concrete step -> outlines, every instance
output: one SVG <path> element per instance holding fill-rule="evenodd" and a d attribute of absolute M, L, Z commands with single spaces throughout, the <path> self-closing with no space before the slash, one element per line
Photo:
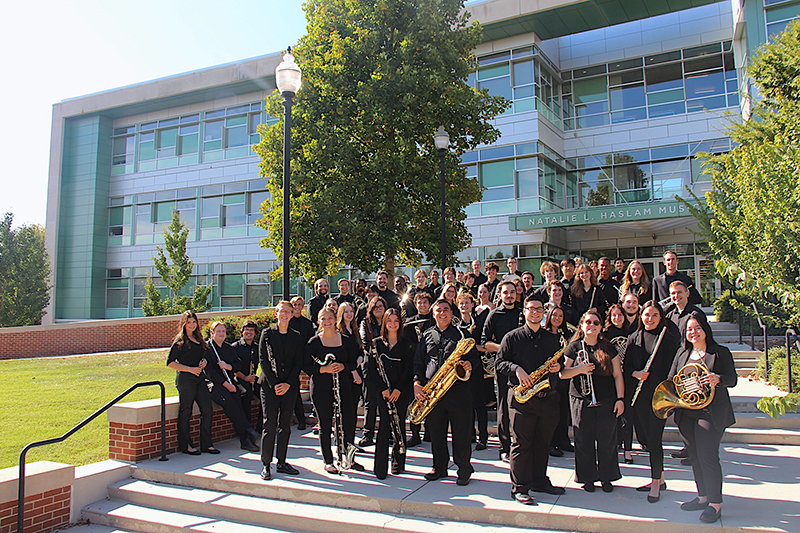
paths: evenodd
<path fill-rule="evenodd" d="M 796 429 L 769 429 L 738 427 L 736 425 L 725 430 L 722 440 L 723 443 L 731 443 L 771 445 L 789 445 L 796 446 L 800 445 L 800 430 Z M 682 442 L 677 426 L 669 425 L 665 428 L 663 442 Z"/>
<path fill-rule="evenodd" d="M 266 499 L 259 497 L 130 479 L 109 486 L 109 499 L 83 509 L 84 517 L 97 523 L 119 525 L 145 533 L 175 533 L 236 531 L 285 532 L 292 531 L 342 533 L 370 533 L 376 531 L 404 533 L 438 533 L 457 529 L 465 533 L 484 533 L 489 526 L 485 524 L 446 521 L 388 513 L 377 510 L 347 508 L 342 506 L 312 504 L 280 499 Z M 533 531 L 508 525 L 493 525 L 490 529 L 508 533 L 520 533 Z"/>
<path fill-rule="evenodd" d="M 76 524 L 71 524 L 67 527 L 62 529 L 54 529 L 51 533 L 56 533 L 68 530 L 71 533 L 132 533 L 132 531 L 102 525 L 87 523 L 85 520 Z"/>

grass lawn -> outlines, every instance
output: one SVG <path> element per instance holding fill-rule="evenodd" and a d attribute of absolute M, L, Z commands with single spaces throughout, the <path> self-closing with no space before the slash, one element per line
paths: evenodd
<path fill-rule="evenodd" d="M 165 367 L 168 349 L 130 352 L 115 354 L 0 361 L 0 469 L 18 465 L 20 451 L 28 443 L 60 436 L 132 385 L 138 382 L 158 380 L 165 384 L 167 397 L 178 395 L 174 384 L 175 372 Z M 79 466 L 108 459 L 108 424 L 105 413 L 62 443 L 34 449 L 27 454 L 26 463 L 48 460 Z M 159 387 L 146 387 L 133 392 L 122 402 L 158 398 L 160 394 Z"/>

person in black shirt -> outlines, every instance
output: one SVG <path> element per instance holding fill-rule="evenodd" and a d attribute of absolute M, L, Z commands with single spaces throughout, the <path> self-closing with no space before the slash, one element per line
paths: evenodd
<path fill-rule="evenodd" d="M 637 295 L 628 293 L 622 297 L 622 307 L 625 313 L 627 331 L 632 332 L 638 329 L 640 308 L 640 301 Z"/>
<path fill-rule="evenodd" d="M 523 504 L 530 505 L 536 503 L 528 491 L 543 492 L 556 495 L 565 494 L 564 488 L 553 486 L 547 475 L 550 442 L 559 420 L 559 395 L 555 386 L 562 365 L 557 362 L 548 367 L 550 387 L 539 393 L 544 397 L 536 396 L 521 404 L 515 397 L 512 388 L 522 384 L 530 387 L 535 384 L 530 375 L 560 350 L 561 346 L 557 336 L 540 327 L 545 308 L 540 301 L 529 296 L 524 303 L 524 325 L 511 331 L 503 338 L 496 360 L 496 373 L 505 377 L 510 383 L 511 387 L 508 392 L 508 400 L 510 405 L 512 441 L 510 455 L 510 472 L 512 487 L 512 498 Z"/>
<path fill-rule="evenodd" d="M 384 315 L 388 307 L 386 301 L 379 296 L 370 300 L 365 320 L 360 324 L 359 331 L 362 346 L 364 346 L 368 354 L 373 347 L 373 343 L 380 335 Z M 374 434 L 379 401 L 379 396 L 374 388 L 370 387 L 368 382 L 364 381 L 362 387 L 363 394 L 364 418 L 362 437 L 357 444 L 361 447 L 366 447 L 374 444 Z M 366 375 L 368 358 L 363 361 L 362 370 L 362 375 Z"/>
<path fill-rule="evenodd" d="M 316 328 L 318 324 L 318 315 L 320 310 L 324 307 L 325 303 L 328 299 L 329 285 L 327 280 L 323 278 L 319 278 L 314 283 L 315 296 L 310 299 L 308 303 L 308 311 L 310 320 L 311 320 Z"/>
<path fill-rule="evenodd" d="M 562 260 L 560 264 L 563 276 L 564 276 L 561 281 L 564 287 L 565 291 L 564 300 L 572 306 L 571 295 L 571 288 L 575 278 L 576 262 L 572 259 L 568 257 Z"/>
<path fill-rule="evenodd" d="M 245 393 L 241 395 L 242 408 L 248 421 L 252 426 L 252 401 L 255 394 L 259 394 L 257 379 L 255 371 L 259 364 L 258 343 L 254 341 L 257 334 L 257 324 L 251 320 L 247 320 L 240 329 L 242 337 L 232 345 L 238 359 L 238 369 L 235 373 L 235 381 L 245 389 Z M 261 406 L 259 403 L 259 419 L 263 417 Z M 259 421 L 257 431 L 261 426 L 261 419 Z"/>
<path fill-rule="evenodd" d="M 422 269 L 418 269 L 414 275 L 415 285 L 413 285 L 408 293 L 408 298 L 405 305 L 406 313 L 406 318 L 416 315 L 418 312 L 415 306 L 416 295 L 424 291 L 427 295 L 426 285 L 427 281 L 427 273 Z"/>
<path fill-rule="evenodd" d="M 578 315 L 581 315 L 591 308 L 596 308 L 604 317 L 607 306 L 603 289 L 598 285 L 594 274 L 590 267 L 582 264 L 576 270 L 575 281 L 572 285 L 571 292 L 571 304 Z"/>
<path fill-rule="evenodd" d="M 535 292 L 537 288 L 533 286 L 534 282 L 534 274 L 528 271 L 524 271 L 521 278 L 524 288 L 524 297 L 526 298 Z"/>
<path fill-rule="evenodd" d="M 293 308 L 293 315 L 289 324 L 290 328 L 297 331 L 301 334 L 302 344 L 304 345 L 315 335 L 314 324 L 307 317 L 302 314 L 305 306 L 304 299 L 300 296 L 295 296 L 290 301 Z M 306 421 L 303 402 L 300 392 L 297 393 L 294 413 L 298 423 L 297 429 L 301 431 L 306 429 Z"/>
<path fill-rule="evenodd" d="M 696 315 L 700 321 L 707 321 L 704 313 L 696 306 L 689 302 L 689 289 L 683 281 L 677 280 L 671 283 L 669 288 L 670 292 L 671 304 L 666 311 L 666 317 L 678 327 L 682 338 L 686 338 L 686 323 L 692 314 Z"/>
<path fill-rule="evenodd" d="M 646 302 L 652 300 L 652 286 L 648 276 L 641 262 L 634 260 L 629 265 L 626 271 L 620 287 L 620 300 L 622 300 L 625 293 L 632 293 L 637 295 L 640 302 Z"/>
<path fill-rule="evenodd" d="M 521 314 L 521 310 L 516 301 L 516 287 L 513 282 L 505 281 L 499 284 L 501 305 L 490 312 L 484 325 L 481 340 L 486 352 L 494 354 L 499 350 L 502 340 L 507 333 L 519 327 Z M 505 375 L 495 373 L 495 381 L 497 392 L 497 423 L 498 437 L 500 441 L 500 448 L 499 452 L 501 461 L 508 462 L 511 443 L 510 432 L 510 422 L 508 406 L 508 381 Z"/>
<path fill-rule="evenodd" d="M 430 272 L 430 282 L 427 287 L 427 290 L 431 296 L 432 300 L 437 300 L 442 290 L 442 286 L 439 282 L 439 272 L 435 269 Z"/>
<path fill-rule="evenodd" d="M 487 276 L 481 272 L 481 264 L 480 260 L 476 259 L 477 260 L 473 260 L 471 264 L 472 270 L 476 277 L 475 282 L 475 287 L 477 287 L 484 283 L 488 280 Z"/>
<path fill-rule="evenodd" d="M 179 393 L 179 410 L 177 424 L 178 451 L 191 455 L 200 455 L 201 450 L 211 453 L 220 453 L 213 446 L 211 438 L 213 411 L 212 402 L 203 371 L 207 364 L 205 356 L 206 345 L 200 333 L 197 316 L 193 311 L 184 311 L 181 316 L 178 332 L 173 341 L 167 360 L 167 367 L 176 371 L 176 387 Z M 195 448 L 191 442 L 190 423 L 194 403 L 197 403 L 200 413 L 200 448 Z"/>
<path fill-rule="evenodd" d="M 448 424 L 452 434 L 453 460 L 458 470 L 457 484 L 461 486 L 467 485 L 474 470 L 470 461 L 471 457 L 472 393 L 471 385 L 467 382 L 457 380 L 433 408 L 426 417 L 426 427 L 431 437 L 431 448 L 433 459 L 433 469 L 424 476 L 426 480 L 433 481 L 447 476 L 447 468 L 450 458 L 447 445 Z M 417 401 L 425 400 L 424 386 L 435 374 L 455 349 L 462 336 L 459 330 L 451 324 L 453 312 L 450 304 L 444 300 L 438 300 L 433 307 L 433 315 L 436 322 L 436 326 L 426 330 L 417 346 L 414 361 L 414 395 Z M 463 368 L 468 373 L 478 368 L 481 362 L 469 359 L 472 352 L 461 356 Z"/>
<path fill-rule="evenodd" d="M 400 296 L 390 289 L 388 284 L 389 282 L 389 272 L 382 270 L 377 273 L 376 278 L 376 284 L 378 287 L 378 293 L 385 301 L 387 308 L 394 308 L 400 311 Z"/>
<path fill-rule="evenodd" d="M 597 281 L 600 286 L 603 290 L 604 296 L 608 306 L 619 301 L 620 283 L 615 279 L 611 277 L 611 263 L 609 257 L 601 257 L 598 261 L 598 265 L 599 273 Z"/>
<path fill-rule="evenodd" d="M 239 396 L 241 391 L 233 381 L 232 376 L 238 369 L 238 359 L 231 345 L 225 342 L 227 331 L 224 323 L 216 321 L 208 325 L 211 336 L 208 342 L 209 350 L 209 357 L 212 362 L 204 370 L 214 385 L 210 390 L 211 400 L 220 405 L 233 425 L 235 431 L 240 440 L 241 448 L 246 450 L 256 452 L 260 450 L 257 444 L 262 437 L 250 427 L 248 420 L 244 413 Z"/>
<path fill-rule="evenodd" d="M 375 450 L 374 473 L 378 479 L 385 479 L 387 475 L 389 456 L 388 450 L 390 437 L 393 433 L 392 425 L 396 422 L 400 424 L 399 432 L 405 440 L 406 411 L 413 392 L 413 362 L 415 347 L 411 340 L 405 337 L 400 314 L 394 309 L 389 309 L 383 316 L 383 320 L 380 337 L 375 339 L 375 348 L 368 357 L 367 372 L 365 378 L 380 399 L 377 404 L 380 422 Z M 405 471 L 405 442 L 399 442 L 395 437 L 391 455 L 391 474 L 398 475 Z M 394 422 L 389 413 L 390 402 L 394 408 L 398 419 Z"/>
<path fill-rule="evenodd" d="M 626 319 L 626 315 L 623 307 L 619 304 L 614 304 L 609 307 L 605 321 L 602 335 L 604 339 L 610 343 L 615 353 L 619 356 L 620 364 L 624 361 L 624 357 L 628 336 L 635 331 L 636 327 L 630 328 Z M 617 434 L 618 442 L 624 451 L 624 460 L 626 464 L 633 464 L 632 451 L 633 425 L 633 416 L 624 415 L 617 418 Z M 627 420 L 631 420 L 630 424 Z"/>
<path fill-rule="evenodd" d="M 486 264 L 485 270 L 487 277 L 487 281 L 484 283 L 490 291 L 490 301 L 495 302 L 498 296 L 497 292 L 498 290 L 497 288 L 500 282 L 500 281 L 497 277 L 499 269 L 498 265 L 495 262 L 491 261 Z"/>
<path fill-rule="evenodd" d="M 280 301 L 276 306 L 277 324 L 263 331 L 259 343 L 259 357 L 261 372 L 258 380 L 261 385 L 261 401 L 264 408 L 263 430 L 261 443 L 262 479 L 267 480 L 271 479 L 271 464 L 277 436 L 277 472 L 296 476 L 300 472 L 287 463 L 286 459 L 291 429 L 291 416 L 299 390 L 299 376 L 303 362 L 304 345 L 300 332 L 290 329 L 289 324 L 294 310 L 290 302 Z"/>
<path fill-rule="evenodd" d="M 570 443 L 569 430 L 571 422 L 569 399 L 569 383 L 563 380 L 558 380 L 556 386 L 560 396 L 559 405 L 560 416 L 558 425 L 554 432 L 549 455 L 556 457 L 562 457 L 566 451 L 574 451 L 574 446 Z M 562 346 L 566 347 L 573 335 L 575 328 L 570 331 L 570 325 L 565 318 L 565 309 L 560 306 L 553 305 L 549 303 L 545 305 L 546 317 L 544 328 L 548 331 L 557 335 Z M 557 293 L 556 286 L 560 287 L 560 281 L 550 281 L 551 287 L 551 293 Z"/>
<path fill-rule="evenodd" d="M 341 278 L 337 283 L 339 294 L 335 298 L 338 304 L 340 305 L 345 302 L 353 304 L 355 297 L 350 292 L 351 285 L 349 280 L 345 278 Z"/>
<path fill-rule="evenodd" d="M 581 319 L 576 333 L 564 354 L 565 363 L 560 375 L 563 380 L 571 379 L 569 390 L 575 442 L 575 480 L 588 492 L 595 492 L 595 481 L 600 481 L 604 493 L 613 491 L 612 482 L 621 478 L 616 452 L 617 440 L 617 417 L 621 416 L 625 409 L 624 396 L 624 383 L 619 356 L 613 346 L 602 337 L 602 323 L 600 315 L 594 310 L 588 310 Z"/>
<path fill-rule="evenodd" d="M 669 250 L 663 254 L 663 262 L 666 268 L 666 272 L 654 278 L 653 283 L 653 300 L 660 302 L 669 297 L 669 287 L 672 282 L 678 280 L 682 281 L 689 289 L 689 302 L 693 304 L 698 305 L 702 303 L 702 297 L 694 286 L 691 278 L 687 275 L 678 271 L 678 260 L 676 252 Z"/>
<path fill-rule="evenodd" d="M 548 297 L 548 301 L 545 304 L 545 308 L 548 309 L 555 306 L 561 308 L 564 313 L 564 318 L 566 322 L 573 326 L 577 325 L 579 318 L 579 316 L 572 306 L 567 303 L 565 296 L 566 292 L 562 283 L 557 280 L 550 280 L 546 286 L 546 293 Z"/>
<path fill-rule="evenodd" d="M 611 274 L 611 278 L 615 279 L 618 283 L 622 284 L 625 273 L 625 261 L 619 257 L 614 260 L 615 271 Z"/>
<path fill-rule="evenodd" d="M 479 344 L 486 315 L 475 316 L 473 312 L 475 305 L 475 300 L 470 292 L 462 290 L 456 298 L 456 305 L 460 314 L 458 327 L 465 337 L 472 337 L 476 343 L 473 349 L 474 353 L 469 354 L 471 358 L 481 360 L 482 364 L 475 368 L 471 375 L 470 380 L 473 390 L 473 405 L 475 417 L 478 426 L 476 451 L 487 449 L 488 435 L 488 414 L 484 395 L 485 387 L 484 383 L 492 378 L 485 378 L 486 368 L 485 370 L 481 356 L 483 347 Z"/>
<path fill-rule="evenodd" d="M 415 305 L 419 313 L 405 320 L 404 327 L 404 335 L 416 345 L 422 337 L 422 333 L 436 324 L 430 311 L 431 303 L 431 296 L 426 292 L 418 292 L 415 297 Z M 416 424 L 409 422 L 412 435 L 410 439 L 406 441 L 406 447 L 409 448 L 419 445 L 422 441 L 420 436 L 421 424 Z M 426 441 L 430 440 L 429 435 L 426 434 Z"/>
<path fill-rule="evenodd" d="M 504 276 L 504 280 L 506 279 L 511 280 L 515 278 L 521 278 L 522 272 L 518 268 L 518 260 L 514 257 L 508 257 L 507 262 L 508 274 Z"/>
<path fill-rule="evenodd" d="M 538 288 L 534 290 L 533 294 L 543 303 L 547 303 L 549 297 L 547 288 L 549 282 L 557 280 L 559 276 L 559 268 L 557 264 L 549 261 L 544 261 L 539 269 L 544 283 Z"/>
<path fill-rule="evenodd" d="M 638 331 L 630 335 L 626 349 L 623 366 L 623 372 L 625 377 L 626 407 L 630 405 L 634 415 L 634 423 L 637 435 L 645 436 L 650 462 L 651 483 L 636 489 L 643 492 L 649 491 L 648 502 L 653 503 L 659 501 L 660 491 L 666 487 L 664 479 L 662 438 L 666 421 L 659 418 L 653 413 L 652 398 L 656 387 L 666 379 L 679 346 L 679 333 L 674 325 L 664 317 L 663 310 L 657 302 L 651 301 L 644 304 Z M 653 361 L 648 371 L 643 370 L 654 351 Z M 635 403 L 632 401 L 640 382 L 642 387 Z M 667 329 L 659 346 L 658 339 L 663 329 Z"/>

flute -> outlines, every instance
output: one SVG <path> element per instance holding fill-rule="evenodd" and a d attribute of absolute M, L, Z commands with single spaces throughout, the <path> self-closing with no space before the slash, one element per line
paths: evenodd
<path fill-rule="evenodd" d="M 653 352 L 647 361 L 642 371 L 648 372 L 651 365 L 662 341 L 667 328 L 666 324 L 664 324 L 662 331 L 659 335 L 655 346 Z M 632 399 L 631 406 L 633 407 L 637 399 L 640 392 L 643 387 L 644 381 L 639 381 L 639 382 L 635 391 Z"/>

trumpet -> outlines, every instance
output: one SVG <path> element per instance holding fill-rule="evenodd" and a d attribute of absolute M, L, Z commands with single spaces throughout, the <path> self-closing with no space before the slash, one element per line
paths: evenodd
<path fill-rule="evenodd" d="M 601 404 L 597 401 L 594 387 L 592 373 L 587 374 L 579 374 L 580 388 L 582 396 L 591 396 L 591 401 L 586 407 L 597 407 Z M 582 348 L 578 353 L 574 363 L 577 365 L 585 365 L 591 363 L 588 352 L 585 350 L 585 346 L 582 340 Z"/>

